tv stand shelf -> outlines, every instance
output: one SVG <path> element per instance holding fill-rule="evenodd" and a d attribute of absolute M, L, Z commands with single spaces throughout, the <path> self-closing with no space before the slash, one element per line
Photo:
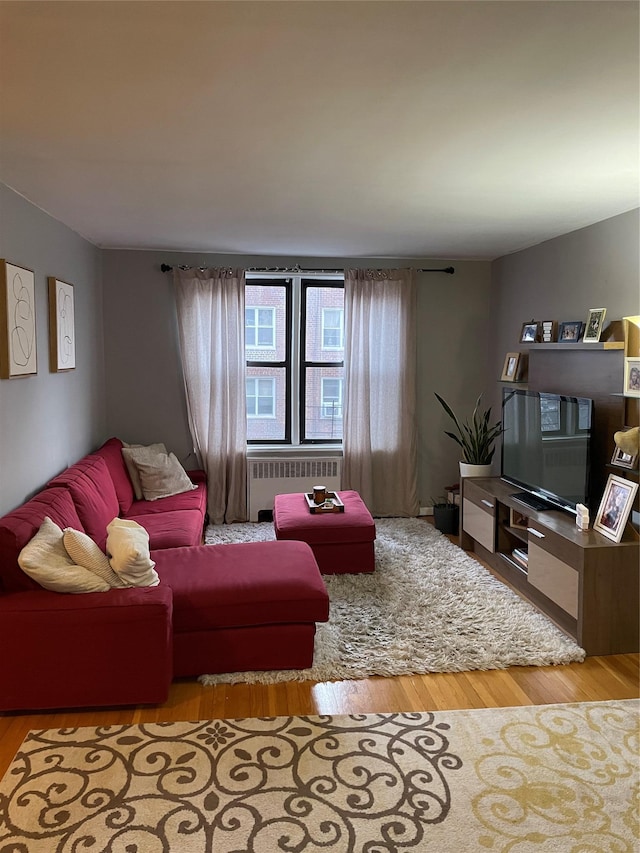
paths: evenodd
<path fill-rule="evenodd" d="M 503 578 L 575 640 L 590 656 L 636 652 L 640 651 L 640 623 L 638 603 L 640 591 L 639 537 L 629 524 L 621 543 L 614 543 L 591 529 L 583 532 L 576 525 L 574 516 L 557 509 L 537 510 L 529 508 L 514 498 L 519 488 L 497 478 L 462 478 L 460 533 L 460 547 L 475 552 Z M 519 549 L 519 557 L 514 556 L 514 549 Z"/>

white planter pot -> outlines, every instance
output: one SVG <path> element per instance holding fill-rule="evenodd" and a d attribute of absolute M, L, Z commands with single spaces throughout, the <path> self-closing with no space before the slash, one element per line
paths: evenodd
<path fill-rule="evenodd" d="M 479 465 L 461 462 L 459 463 L 460 469 L 460 477 L 491 477 L 492 464 Z"/>

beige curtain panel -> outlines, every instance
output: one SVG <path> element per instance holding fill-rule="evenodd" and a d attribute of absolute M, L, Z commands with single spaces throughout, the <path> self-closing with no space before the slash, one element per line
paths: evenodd
<path fill-rule="evenodd" d="M 208 477 L 208 509 L 211 521 L 216 524 L 247 520 L 246 488 L 246 423 L 244 311 L 245 273 L 240 269 L 181 269 L 173 268 L 180 347 L 190 429 L 194 444 Z"/>
<path fill-rule="evenodd" d="M 419 511 L 417 492 L 416 366 L 416 288 L 414 273 L 411 269 L 367 270 L 345 270 L 345 396 L 343 432 L 343 488 L 357 490 L 374 516 L 384 517 L 417 516 Z"/>

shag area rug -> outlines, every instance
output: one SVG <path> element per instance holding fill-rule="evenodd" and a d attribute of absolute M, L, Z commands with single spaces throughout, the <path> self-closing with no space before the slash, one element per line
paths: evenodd
<path fill-rule="evenodd" d="M 632 853 L 638 849 L 639 736 L 637 699 L 625 701 L 428 713 L 290 717 L 55 729 L 30 732 L 0 785 L 0 851 L 39 853 L 82 851 L 127 851 L 131 853 L 275 853 L 280 850 L 301 853 L 400 853 L 404 851 L 523 853 L 598 851 Z"/>
<path fill-rule="evenodd" d="M 497 669 L 518 665 L 538 665 L 564 664 L 585 659 L 585 652 L 533 606 L 527 603 L 433 527 L 420 519 L 376 519 L 376 568 L 373 574 L 324 575 L 330 601 L 330 619 L 317 626 L 313 667 L 302 670 L 201 675 L 203 684 L 230 683 L 274 683 L 294 680 L 331 681 L 423 673 Z M 274 540 L 273 525 L 266 523 L 247 523 L 207 527 L 206 544 Z"/>

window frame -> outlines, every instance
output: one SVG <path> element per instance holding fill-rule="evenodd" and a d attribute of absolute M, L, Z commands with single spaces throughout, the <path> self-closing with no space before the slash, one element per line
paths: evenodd
<path fill-rule="evenodd" d="M 342 446 L 343 438 L 306 438 L 305 431 L 306 380 L 307 368 L 319 368 L 344 367 L 344 359 L 328 361 L 306 360 L 306 337 L 308 290 L 314 287 L 322 287 L 344 289 L 344 276 L 338 280 L 326 278 L 311 278 L 302 274 L 300 285 L 301 302 L 300 307 L 300 344 L 299 348 L 300 358 L 299 381 L 299 445 L 322 445 Z"/>
<path fill-rule="evenodd" d="M 291 417 L 292 404 L 291 393 L 292 349 L 291 345 L 292 335 L 292 318 L 293 314 L 292 293 L 293 288 L 291 277 L 281 278 L 254 275 L 245 277 L 245 295 L 247 285 L 257 285 L 265 287 L 272 286 L 285 289 L 285 334 L 284 361 L 245 359 L 246 367 L 263 367 L 271 369 L 284 369 L 285 375 L 285 414 L 284 435 L 282 439 L 247 439 L 247 446 L 272 445 L 291 445 L 291 436 L 292 432 Z M 276 331 L 274 327 L 274 350 L 277 350 Z M 277 412 L 274 396 L 274 406 Z"/>

